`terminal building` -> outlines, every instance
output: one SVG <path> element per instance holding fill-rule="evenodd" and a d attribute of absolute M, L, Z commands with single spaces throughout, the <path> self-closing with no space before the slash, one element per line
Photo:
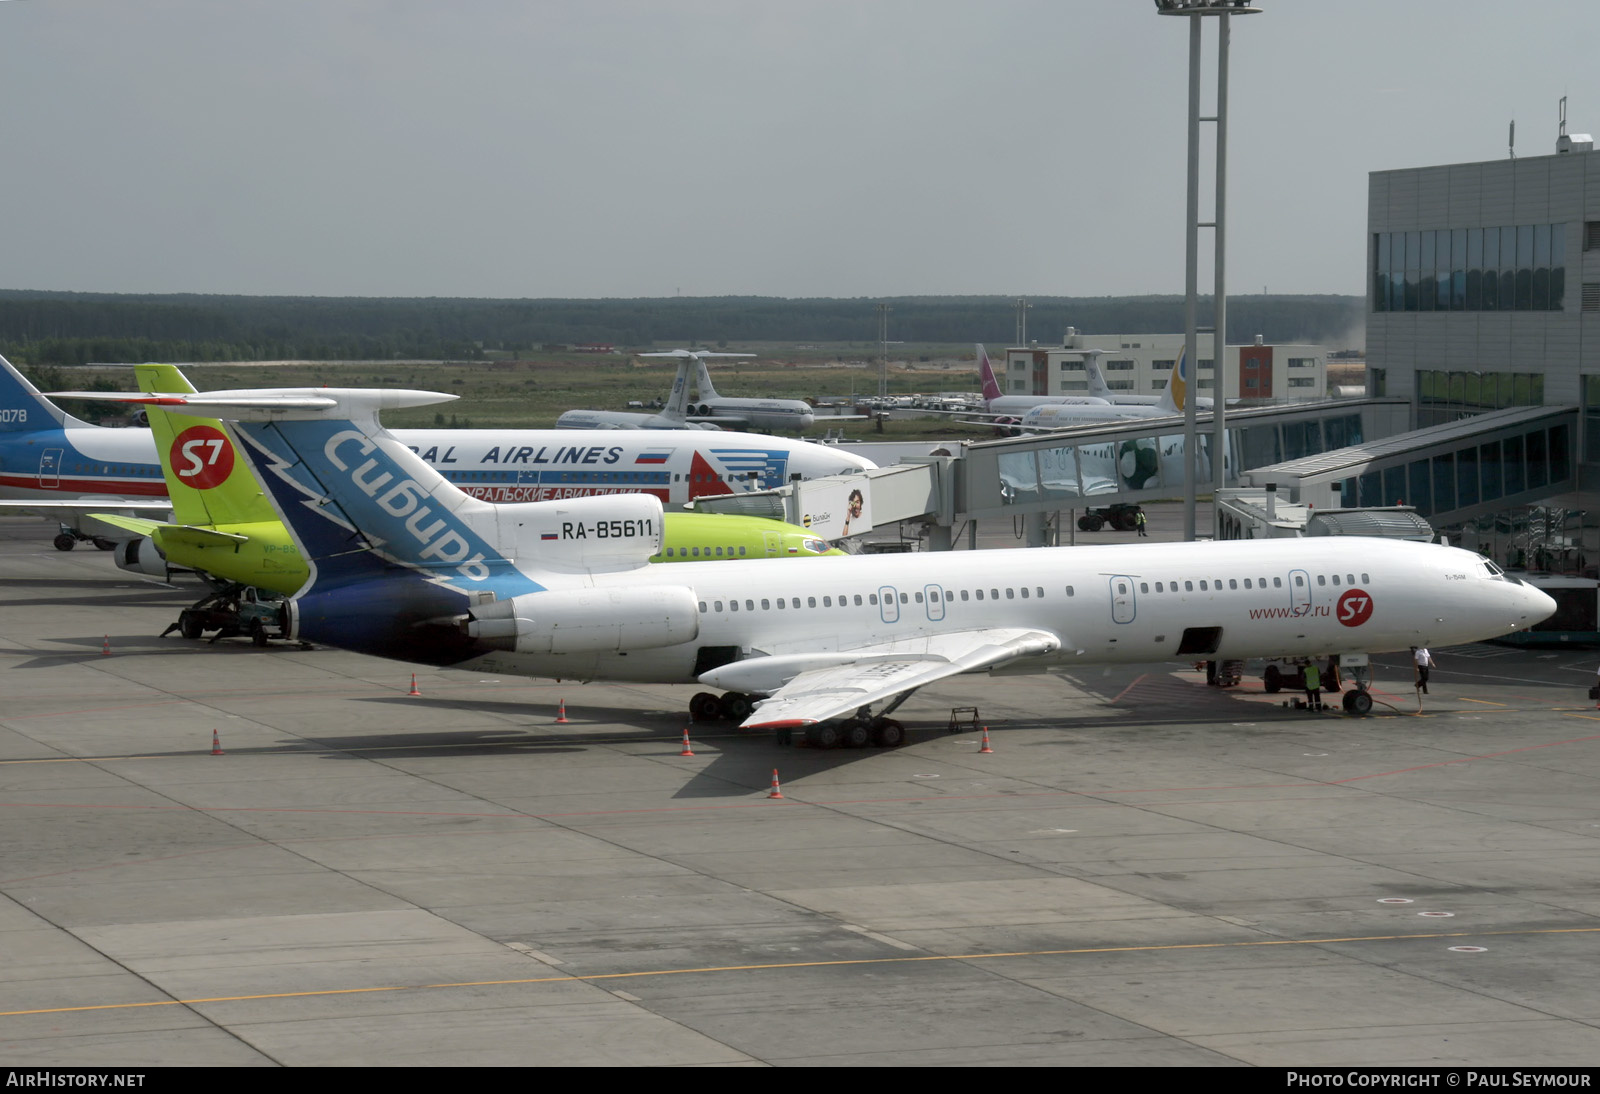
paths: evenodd
<path fill-rule="evenodd" d="M 1600 488 L 1600 165 L 1591 137 L 1565 134 L 1564 122 L 1553 153 L 1481 162 L 1372 172 L 1369 179 L 1367 294 L 1368 394 L 1408 400 L 1418 429 L 1453 422 L 1511 408 L 1575 408 L 1572 436 L 1535 437 L 1536 451 L 1502 448 L 1466 459 L 1466 447 L 1433 472 L 1455 478 L 1458 490 L 1481 496 L 1478 479 L 1490 464 L 1572 461 L 1575 490 L 1542 498 L 1542 516 L 1507 509 L 1464 522 L 1457 530 L 1468 542 L 1481 535 L 1518 535 L 1518 524 L 1536 523 L 1545 539 L 1556 539 L 1565 556 L 1592 567 L 1600 553 L 1596 491 Z"/>
<path fill-rule="evenodd" d="M 1108 387 L 1115 393 L 1158 397 L 1168 384 L 1170 374 L 1185 342 L 1185 334 L 1089 335 L 1069 327 L 1059 346 L 1014 347 L 1007 350 L 1003 384 L 1005 395 L 1086 395 L 1089 387 L 1085 363 L 1088 353 L 1097 353 Z M 1302 344 L 1268 344 L 1258 337 L 1249 345 L 1227 346 L 1224 358 L 1225 398 L 1232 400 L 1322 399 L 1328 396 L 1326 346 Z M 1214 335 L 1202 334 L 1197 337 L 1198 389 L 1205 396 L 1215 395 Z"/>

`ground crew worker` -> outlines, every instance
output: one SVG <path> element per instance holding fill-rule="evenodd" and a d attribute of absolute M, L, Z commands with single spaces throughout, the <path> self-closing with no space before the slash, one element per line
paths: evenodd
<path fill-rule="evenodd" d="M 1430 670 L 1436 663 L 1426 647 L 1414 647 L 1412 651 L 1416 673 L 1415 687 L 1423 694 L 1429 694 L 1428 686 Z"/>
<path fill-rule="evenodd" d="M 1147 518 L 1145 513 L 1141 507 L 1136 510 L 1135 518 L 1138 536 L 1147 538 Z"/>
<path fill-rule="evenodd" d="M 1315 662 L 1308 662 L 1303 668 L 1303 679 L 1308 709 L 1320 709 L 1322 705 L 1320 697 L 1321 683 L 1321 674 Z"/>

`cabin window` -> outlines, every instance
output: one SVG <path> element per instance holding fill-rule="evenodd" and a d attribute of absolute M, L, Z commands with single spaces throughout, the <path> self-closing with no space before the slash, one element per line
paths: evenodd
<path fill-rule="evenodd" d="M 1282 579 L 1277 577 L 1273 578 L 1273 588 L 1282 588 Z"/>
<path fill-rule="evenodd" d="M 744 546 L 740 546 L 739 551 L 740 557 L 745 557 L 747 553 L 747 548 Z"/>
<path fill-rule="evenodd" d="M 1155 583 L 1155 590 L 1158 594 L 1164 591 L 1162 582 L 1159 581 Z"/>
<path fill-rule="evenodd" d="M 823 607 L 832 607 L 832 600 L 831 596 L 823 596 Z"/>
<path fill-rule="evenodd" d="M 1232 590 L 1236 590 L 1238 587 L 1238 583 L 1236 579 L 1229 579 L 1229 588 Z"/>
<path fill-rule="evenodd" d="M 862 606 L 862 598 L 860 594 L 855 594 L 853 599 L 855 606 Z M 874 597 L 873 603 L 875 604 L 876 602 Z"/>
<path fill-rule="evenodd" d="M 1296 587 L 1303 587 L 1305 584 L 1304 577 L 1300 575 L 1296 575 L 1294 578 L 1294 583 Z"/>
<path fill-rule="evenodd" d="M 715 552 L 716 557 L 723 557 L 724 552 L 724 548 L 720 547 L 716 547 Z"/>
<path fill-rule="evenodd" d="M 1193 591 L 1193 580 L 1186 580 L 1184 583 L 1185 591 Z"/>
<path fill-rule="evenodd" d="M 1208 591 L 1208 584 L 1206 580 L 1202 580 L 1199 582 L 1200 590 L 1203 591 Z"/>
<path fill-rule="evenodd" d="M 868 595 L 869 603 L 874 606 L 878 606 L 878 597 L 876 593 Z"/>
<path fill-rule="evenodd" d="M 762 610 L 770 610 L 770 603 L 767 598 L 763 598 L 761 601 Z"/>
<path fill-rule="evenodd" d="M 729 601 L 729 607 L 731 611 L 736 612 L 739 610 L 739 603 L 737 599 Z"/>
<path fill-rule="evenodd" d="M 940 603 L 940 595 L 937 589 L 929 592 L 928 596 L 930 603 Z"/>
<path fill-rule="evenodd" d="M 755 606 L 754 601 L 750 599 L 745 600 L 746 611 L 755 611 Z"/>
<path fill-rule="evenodd" d="M 1149 585 L 1145 582 L 1140 582 L 1140 593 L 1149 593 L 1150 589 Z"/>
<path fill-rule="evenodd" d="M 1244 587 L 1248 590 L 1252 588 L 1252 579 L 1244 579 Z"/>
<path fill-rule="evenodd" d="M 1338 586 L 1341 584 L 1340 577 L 1337 573 L 1332 576 L 1332 583 L 1334 586 Z"/>
<path fill-rule="evenodd" d="M 1036 587 L 1036 596 L 1039 598 L 1043 598 L 1045 594 L 1044 593 L 1044 587 Z"/>
<path fill-rule="evenodd" d="M 960 599 L 964 602 L 969 600 L 969 594 L 968 590 L 960 590 Z"/>
<path fill-rule="evenodd" d="M 1026 587 L 1021 587 L 1020 591 L 1021 593 L 1021 597 L 1025 599 L 1029 597 L 1029 589 Z"/>
<path fill-rule="evenodd" d="M 1346 574 L 1346 583 L 1349 585 L 1355 585 L 1355 578 L 1353 574 Z"/>
<path fill-rule="evenodd" d="M 1014 590 L 1009 587 L 1006 590 L 1006 598 L 1009 600 L 1014 598 Z"/>
<path fill-rule="evenodd" d="M 923 593 L 919 591 L 914 594 L 915 601 L 918 603 L 923 603 L 924 599 Z"/>
<path fill-rule="evenodd" d="M 990 593 L 990 598 L 996 600 L 1000 599 L 998 589 L 991 588 Z"/>
<path fill-rule="evenodd" d="M 902 605 L 907 604 L 909 601 L 908 595 L 905 592 L 899 593 L 899 600 Z M 920 601 L 920 593 L 919 596 Z"/>
<path fill-rule="evenodd" d="M 1361 577 L 1363 584 L 1370 584 L 1371 582 L 1370 576 L 1366 573 L 1362 573 Z"/>
<path fill-rule="evenodd" d="M 706 613 L 707 609 L 707 603 L 701 600 L 698 604 L 699 611 L 702 613 Z"/>
<path fill-rule="evenodd" d="M 810 608 L 815 608 L 817 605 L 815 596 L 807 598 L 807 606 Z"/>
<path fill-rule="evenodd" d="M 714 610 L 718 613 L 722 613 L 724 610 L 724 606 L 722 601 L 714 601 Z"/>
<path fill-rule="evenodd" d="M 1320 586 L 1326 586 L 1327 582 L 1326 576 L 1318 574 L 1317 577 L 1317 584 Z"/>
<path fill-rule="evenodd" d="M 975 593 L 977 600 L 981 601 L 985 599 L 985 595 L 983 589 L 978 589 Z"/>
<path fill-rule="evenodd" d="M 782 610 L 786 607 L 786 602 L 784 598 L 777 598 L 776 603 L 777 609 Z"/>
<path fill-rule="evenodd" d="M 696 547 L 691 548 L 693 557 L 700 557 L 700 549 L 697 545 Z"/>
<path fill-rule="evenodd" d="M 1069 585 L 1070 586 L 1065 586 L 1065 592 L 1068 597 L 1073 597 L 1075 594 L 1074 587 Z"/>
<path fill-rule="evenodd" d="M 796 597 L 791 599 L 791 607 L 798 610 L 801 606 L 800 599 Z"/>

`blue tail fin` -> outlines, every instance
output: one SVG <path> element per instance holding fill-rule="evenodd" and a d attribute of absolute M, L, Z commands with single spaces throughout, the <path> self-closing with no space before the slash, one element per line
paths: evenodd
<path fill-rule="evenodd" d="M 63 411 L 48 400 L 4 357 L 0 357 L 0 432 L 26 432 L 88 425 Z"/>

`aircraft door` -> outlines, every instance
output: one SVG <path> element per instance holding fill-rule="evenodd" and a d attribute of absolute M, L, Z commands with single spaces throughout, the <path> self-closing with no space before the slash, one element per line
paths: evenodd
<path fill-rule="evenodd" d="M 1111 575 L 1110 586 L 1113 620 L 1117 624 L 1125 624 L 1133 622 L 1136 614 L 1136 595 L 1134 589 L 1134 579 L 1125 575 Z"/>
<path fill-rule="evenodd" d="M 59 476 L 63 450 L 58 449 L 47 449 L 42 452 L 39 473 L 39 482 L 41 487 L 54 488 L 59 487 Z"/>
<path fill-rule="evenodd" d="M 781 537 L 777 532 L 763 532 L 765 551 L 767 557 L 779 557 L 783 553 Z"/>
<path fill-rule="evenodd" d="M 943 620 L 945 613 L 943 593 L 940 586 L 931 584 L 924 587 L 924 596 L 927 618 L 931 621 L 939 621 Z"/>
<path fill-rule="evenodd" d="M 1289 572 L 1288 578 L 1290 585 L 1291 607 L 1296 617 L 1308 614 L 1311 607 L 1311 587 L 1309 574 L 1303 570 L 1297 569 Z"/>
<path fill-rule="evenodd" d="M 880 615 L 883 622 L 892 624 L 898 622 L 899 617 L 897 593 L 895 587 L 883 586 L 878 591 L 880 611 Z"/>

